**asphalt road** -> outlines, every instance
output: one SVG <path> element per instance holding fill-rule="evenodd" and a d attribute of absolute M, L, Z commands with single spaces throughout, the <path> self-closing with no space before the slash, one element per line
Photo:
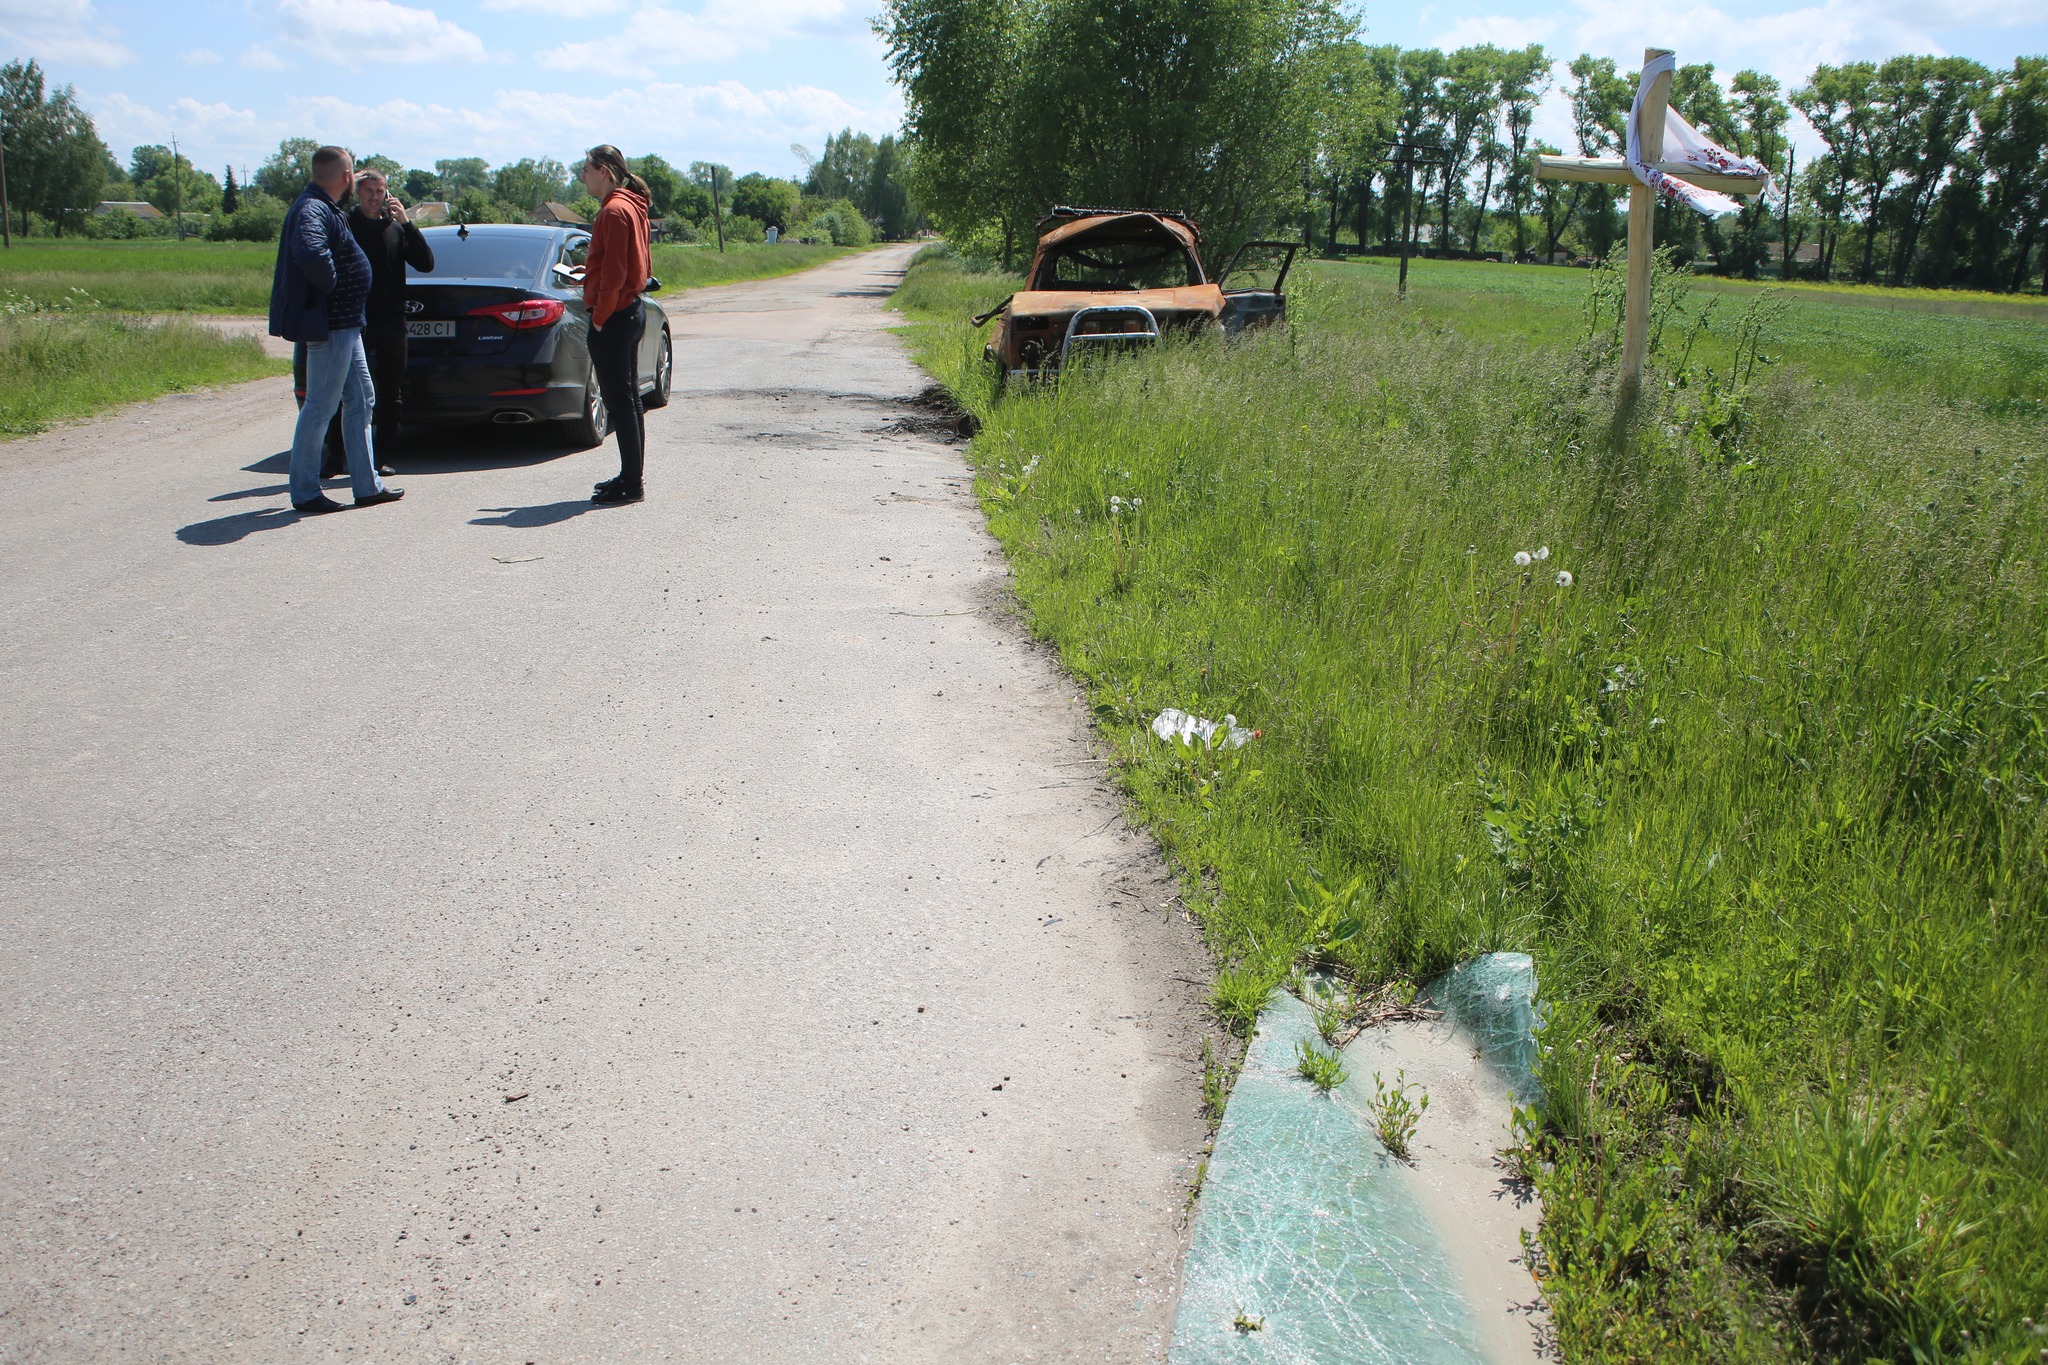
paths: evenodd
<path fill-rule="evenodd" d="M 649 418 L 649 502 L 594 510 L 587 489 L 616 468 L 613 447 L 580 453 L 490 432 L 417 438 L 399 453 L 403 503 L 307 520 L 290 513 L 281 471 L 293 416 L 287 380 L 170 398 L 0 448 L 0 1340 L 0 1360 L 1145 1361 L 1163 1356 L 1196 1151 L 1204 961 L 1151 846 L 1122 828 L 1071 689 L 1004 605 L 1005 567 L 982 526 L 959 449 L 897 426 L 920 385 L 880 305 L 909 252 L 891 248 L 788 278 L 675 298 L 676 403 Z"/>

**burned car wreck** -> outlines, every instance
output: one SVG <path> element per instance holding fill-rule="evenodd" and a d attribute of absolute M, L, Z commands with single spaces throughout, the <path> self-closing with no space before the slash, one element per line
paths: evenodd
<path fill-rule="evenodd" d="M 1022 290 L 974 320 L 977 326 L 1000 319 L 985 353 L 1006 378 L 1050 378 L 1077 356 L 1105 350 L 1126 350 L 1154 344 L 1166 333 L 1220 332 L 1227 337 L 1285 319 L 1284 282 L 1300 243 L 1247 242 L 1213 279 L 1200 257 L 1201 230 L 1187 215 L 1163 210 L 1058 207 L 1039 220 L 1037 246 Z M 1275 259 L 1280 265 L 1270 286 L 1227 289 L 1224 284 L 1249 261 Z"/>

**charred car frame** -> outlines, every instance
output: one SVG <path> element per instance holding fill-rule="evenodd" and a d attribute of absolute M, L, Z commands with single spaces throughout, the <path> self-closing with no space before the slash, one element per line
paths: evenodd
<path fill-rule="evenodd" d="M 1037 246 L 1022 290 L 974 320 L 977 326 L 1000 319 L 984 354 L 1010 379 L 1050 378 L 1081 355 L 1148 347 L 1169 333 L 1219 332 L 1227 337 L 1285 319 L 1284 284 L 1300 242 L 1247 241 L 1213 279 L 1202 262 L 1200 228 L 1184 214 L 1162 210 L 1060 207 L 1039 220 Z M 1283 255 L 1270 287 L 1225 288 L 1242 266 L 1269 251 Z"/>

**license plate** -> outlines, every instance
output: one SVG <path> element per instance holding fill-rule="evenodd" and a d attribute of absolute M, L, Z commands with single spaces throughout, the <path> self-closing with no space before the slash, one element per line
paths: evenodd
<path fill-rule="evenodd" d="M 453 338 L 456 334 L 456 325 L 454 321 L 408 321 L 407 325 L 408 335 L 413 338 Z"/>

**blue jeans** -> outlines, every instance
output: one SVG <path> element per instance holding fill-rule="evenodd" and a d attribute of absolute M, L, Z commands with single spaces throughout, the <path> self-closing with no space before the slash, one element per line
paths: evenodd
<path fill-rule="evenodd" d="M 297 504 L 321 497 L 320 471 L 323 441 L 329 424 L 339 407 L 343 440 L 354 497 L 360 499 L 382 491 L 383 485 L 376 472 L 371 441 L 371 424 L 374 393 L 360 329 L 336 329 L 325 342 L 309 342 L 306 346 L 306 400 L 299 412 L 290 459 L 290 499 Z"/>

